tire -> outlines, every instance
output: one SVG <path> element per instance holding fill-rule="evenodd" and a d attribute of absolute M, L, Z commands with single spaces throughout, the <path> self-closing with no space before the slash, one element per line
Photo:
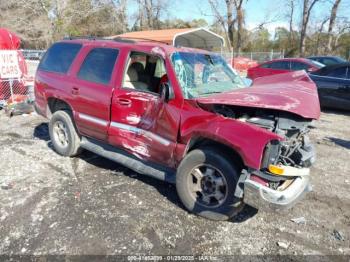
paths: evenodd
<path fill-rule="evenodd" d="M 80 138 L 77 132 L 74 124 L 72 118 L 70 111 L 64 111 L 60 110 L 55 112 L 52 116 L 49 123 L 49 132 L 53 147 L 56 152 L 61 155 L 71 157 L 78 155 L 81 151 L 80 144 Z"/>
<path fill-rule="evenodd" d="M 191 212 L 200 216 L 213 220 L 227 220 L 241 211 L 244 204 L 242 200 L 234 196 L 235 191 L 239 176 L 239 169 L 230 158 L 221 152 L 212 148 L 202 148 L 191 151 L 182 161 L 177 170 L 176 179 L 176 186 L 177 192 L 184 206 Z"/>

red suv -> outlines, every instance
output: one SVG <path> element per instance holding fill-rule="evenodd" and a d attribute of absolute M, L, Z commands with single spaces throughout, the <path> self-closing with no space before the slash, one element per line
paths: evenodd
<path fill-rule="evenodd" d="M 293 74 L 284 85 L 263 82 L 247 88 L 242 80 L 220 56 L 206 51 L 186 48 L 178 48 L 163 44 L 122 39 L 106 40 L 72 39 L 56 43 L 47 51 L 38 68 L 35 81 L 36 109 L 38 113 L 50 119 L 49 132 L 55 151 L 64 156 L 77 156 L 82 149 L 86 149 L 124 165 L 142 174 L 175 183 L 179 197 L 189 211 L 214 220 L 226 220 L 240 211 L 244 202 L 257 208 L 282 209 L 290 207 L 309 190 L 309 168 L 315 159 L 315 153 L 307 135 L 314 119 L 319 118 L 320 112 L 318 96 L 315 86 L 305 73 Z"/>
<path fill-rule="evenodd" d="M 286 58 L 284 59 L 278 59 L 266 62 L 259 65 L 255 67 L 249 68 L 247 73 L 247 77 L 253 80 L 259 77 L 284 73 L 292 71 L 304 70 L 308 72 L 312 72 L 316 71 L 324 66 L 324 65 L 316 61 L 311 60 L 303 58 Z"/>

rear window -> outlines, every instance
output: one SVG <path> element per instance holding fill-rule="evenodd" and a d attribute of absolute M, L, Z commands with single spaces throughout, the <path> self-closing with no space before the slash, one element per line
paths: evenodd
<path fill-rule="evenodd" d="M 104 84 L 108 84 L 110 81 L 114 66 L 116 60 L 118 55 L 118 49 L 100 48 L 96 48 L 89 52 L 89 53 L 86 57 L 83 63 L 77 76 L 80 80 L 81 79 L 92 82 Z"/>
<path fill-rule="evenodd" d="M 52 46 L 46 53 L 41 62 L 39 66 L 39 70 L 41 70 L 59 73 L 63 73 L 63 74 L 67 73 L 72 63 L 82 46 L 81 44 L 73 43 L 57 43 Z"/>

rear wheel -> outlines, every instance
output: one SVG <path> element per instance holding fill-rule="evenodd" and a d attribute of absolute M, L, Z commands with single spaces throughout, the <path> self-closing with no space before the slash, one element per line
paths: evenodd
<path fill-rule="evenodd" d="M 80 146 L 80 138 L 73 123 L 72 117 L 69 111 L 60 111 L 55 112 L 52 116 L 49 125 L 49 131 L 51 140 L 55 151 L 61 155 L 66 156 L 70 156 L 70 157 L 78 155 L 81 151 Z"/>
<path fill-rule="evenodd" d="M 184 205 L 189 211 L 209 219 L 216 220 L 227 220 L 239 212 L 243 205 L 242 201 L 234 196 L 239 174 L 239 168 L 224 154 L 212 148 L 203 148 L 191 151 L 182 161 L 178 169 L 176 177 L 176 186 L 178 194 Z"/>

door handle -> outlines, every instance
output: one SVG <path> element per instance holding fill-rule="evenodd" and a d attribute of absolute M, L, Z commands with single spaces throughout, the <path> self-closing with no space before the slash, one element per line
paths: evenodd
<path fill-rule="evenodd" d="M 131 100 L 129 99 L 122 98 L 118 98 L 117 101 L 120 105 L 125 106 L 130 106 L 131 104 Z"/>
<path fill-rule="evenodd" d="M 78 95 L 79 93 L 79 88 L 77 87 L 73 87 L 71 91 L 72 94 L 74 95 Z"/>

